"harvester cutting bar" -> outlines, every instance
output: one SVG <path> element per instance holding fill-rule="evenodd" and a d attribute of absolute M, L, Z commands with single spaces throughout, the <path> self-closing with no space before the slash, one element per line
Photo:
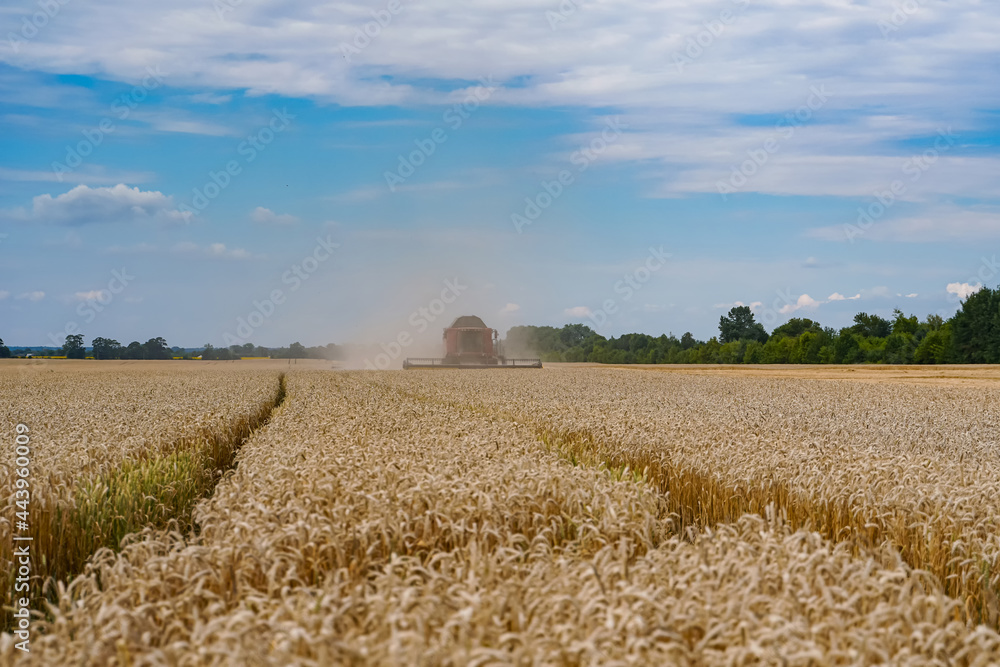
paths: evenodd
<path fill-rule="evenodd" d="M 542 368 L 541 359 L 498 359 L 496 363 L 448 363 L 445 359 L 431 358 L 406 358 L 403 363 L 403 369 L 417 368 L 422 369 L 483 369 Z"/>

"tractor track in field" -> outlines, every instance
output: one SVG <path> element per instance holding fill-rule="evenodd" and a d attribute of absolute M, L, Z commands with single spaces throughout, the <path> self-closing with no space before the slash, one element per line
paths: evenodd
<path fill-rule="evenodd" d="M 44 609 L 41 600 L 54 601 L 57 581 L 67 583 L 84 572 L 89 558 L 103 547 L 118 551 L 127 535 L 136 534 L 147 528 L 163 529 L 175 524 L 179 530 L 198 531 L 190 515 L 199 501 L 210 496 L 227 472 L 235 468 L 237 455 L 244 444 L 270 421 L 275 410 L 283 404 L 287 394 L 285 373 L 279 373 L 276 394 L 254 412 L 235 420 L 225 433 L 209 428 L 194 436 L 188 436 L 152 455 L 136 459 L 108 474 L 78 482 L 73 507 L 35 512 L 46 520 L 32 522 L 31 536 L 37 556 L 34 563 L 33 609 Z M 0 632 L 10 632 L 14 618 L 6 609 L 0 618 Z"/>
<path fill-rule="evenodd" d="M 821 498 L 801 493 L 778 478 L 760 479 L 748 484 L 734 484 L 720 475 L 667 461 L 666 452 L 650 448 L 637 450 L 622 443 L 609 442 L 586 429 L 574 430 L 558 429 L 525 415 L 493 410 L 478 404 L 436 399 L 416 392 L 405 392 L 414 398 L 472 412 L 478 416 L 509 421 L 531 427 L 540 442 L 573 464 L 600 467 L 620 478 L 627 475 L 652 487 L 666 499 L 675 531 L 682 536 L 692 537 L 691 532 L 721 524 L 735 524 L 744 514 L 753 514 L 771 520 L 779 520 L 792 528 L 812 530 L 831 542 L 847 544 L 854 556 L 879 560 L 899 558 L 911 568 L 932 574 L 945 594 L 963 602 L 964 620 L 1000 629 L 1000 591 L 970 579 L 966 562 L 954 556 L 954 548 L 962 545 L 949 526 L 937 522 L 929 532 L 924 525 L 915 524 L 912 513 L 901 507 L 889 507 L 879 516 L 860 513 L 862 508 L 842 498 Z M 967 559 L 980 560 L 986 568 L 990 564 L 975 554 L 966 554 Z"/>

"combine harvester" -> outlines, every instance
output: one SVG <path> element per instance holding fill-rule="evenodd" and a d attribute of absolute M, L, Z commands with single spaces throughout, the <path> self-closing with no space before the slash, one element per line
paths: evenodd
<path fill-rule="evenodd" d="M 432 358 L 406 358 L 403 363 L 403 369 L 446 369 L 450 368 L 465 369 L 532 368 L 542 368 L 541 359 L 509 359 L 503 355 L 498 331 L 486 326 L 478 316 L 461 316 L 456 319 L 450 327 L 444 329 L 443 337 L 446 356 L 442 359 Z"/>

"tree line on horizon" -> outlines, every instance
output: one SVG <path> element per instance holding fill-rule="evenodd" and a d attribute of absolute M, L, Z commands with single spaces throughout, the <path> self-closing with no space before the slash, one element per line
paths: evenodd
<path fill-rule="evenodd" d="M 217 348 L 207 343 L 203 349 L 191 351 L 176 347 L 170 348 L 162 337 L 151 338 L 144 343 L 133 341 L 126 346 L 113 339 L 101 337 L 93 338 L 90 349 L 85 346 L 83 334 L 67 335 L 64 345 L 52 354 L 52 350 L 25 348 L 16 348 L 13 352 L 0 340 L 0 358 L 8 358 L 12 356 L 64 356 L 71 359 L 82 359 L 90 357 L 100 360 L 118 359 L 129 360 L 158 360 L 177 359 L 231 360 L 246 357 L 262 357 L 300 359 L 312 358 L 319 359 L 340 359 L 340 346 L 332 344 L 324 346 L 306 347 L 297 341 L 286 347 L 271 348 L 246 344 Z"/>
<path fill-rule="evenodd" d="M 588 362 L 622 364 L 698 363 L 751 364 L 840 364 L 873 363 L 902 364 L 1000 363 L 1000 289 L 983 288 L 963 300 L 960 308 L 948 321 L 937 315 L 928 315 L 924 321 L 895 309 L 892 320 L 863 312 L 856 315 L 851 326 L 837 330 L 806 318 L 793 318 L 768 333 L 746 305 L 733 308 L 719 320 L 719 335 L 702 342 L 688 332 L 678 338 L 671 333 L 656 337 L 636 332 L 608 339 L 582 324 L 567 324 L 561 328 L 529 325 L 511 327 L 503 343 L 507 357 L 538 356 L 545 362 Z M 107 359 L 185 359 L 228 360 L 249 357 L 338 360 L 367 347 L 358 345 L 304 346 L 296 341 L 287 347 L 269 348 L 248 343 L 217 348 L 210 344 L 192 352 L 169 347 L 162 337 L 152 338 L 145 343 L 134 341 L 126 346 L 111 338 L 95 337 L 88 352 L 82 334 L 68 335 L 58 357 Z M 0 338 L 0 358 L 14 356 Z M 21 348 L 19 357 L 31 352 L 30 348 Z"/>
<path fill-rule="evenodd" d="M 928 315 L 924 321 L 895 309 L 892 320 L 863 312 L 856 315 L 851 326 L 837 330 L 806 318 L 793 318 L 768 333 L 747 306 L 734 307 L 720 319 L 718 336 L 705 341 L 697 340 L 689 331 L 678 338 L 671 333 L 655 337 L 637 332 L 607 339 L 583 324 L 570 324 L 560 328 L 548 326 L 517 326 L 508 332 L 504 345 L 509 356 L 537 354 L 543 361 L 584 362 L 624 364 L 716 363 L 731 364 L 845 364 L 868 363 L 906 364 L 1000 363 L 1000 289 L 983 288 L 966 299 L 954 316 L 946 320 L 937 315 Z"/>

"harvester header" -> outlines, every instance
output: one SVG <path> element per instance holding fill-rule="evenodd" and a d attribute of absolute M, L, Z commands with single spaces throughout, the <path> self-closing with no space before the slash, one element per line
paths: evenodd
<path fill-rule="evenodd" d="M 403 369 L 420 368 L 450 368 L 471 369 L 482 368 L 486 369 L 509 368 L 542 368 L 541 360 L 536 358 L 524 359 L 512 359 L 504 356 L 498 331 L 489 327 L 477 316 L 468 315 L 458 317 L 451 325 L 443 330 L 444 358 L 406 358 L 403 364 Z"/>

